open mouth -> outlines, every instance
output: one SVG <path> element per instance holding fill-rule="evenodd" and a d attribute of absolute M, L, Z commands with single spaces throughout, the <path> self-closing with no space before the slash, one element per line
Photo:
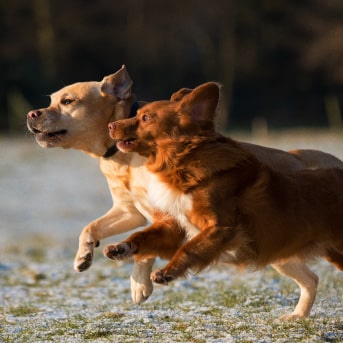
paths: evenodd
<path fill-rule="evenodd" d="M 32 128 L 32 132 L 37 136 L 40 138 L 44 139 L 45 138 L 54 138 L 59 136 L 64 135 L 67 133 L 67 129 L 66 131 L 65 129 L 51 132 L 44 132 L 39 130 L 35 128 Z"/>
<path fill-rule="evenodd" d="M 118 140 L 116 144 L 118 149 L 122 151 L 128 151 L 133 149 L 135 145 L 136 141 L 136 139 L 132 138 L 125 140 Z"/>

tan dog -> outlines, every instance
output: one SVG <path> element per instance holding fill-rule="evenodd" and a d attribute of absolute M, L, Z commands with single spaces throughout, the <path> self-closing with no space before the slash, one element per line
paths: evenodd
<path fill-rule="evenodd" d="M 124 66 L 114 74 L 105 77 L 101 82 L 81 82 L 67 86 L 52 94 L 50 107 L 31 111 L 27 115 L 27 126 L 35 136 L 38 143 L 43 147 L 57 147 L 78 149 L 91 156 L 99 159 L 100 168 L 107 180 L 113 201 L 113 206 L 106 214 L 90 223 L 83 229 L 79 238 L 79 246 L 74 263 L 75 270 L 80 272 L 89 268 L 92 263 L 94 248 L 99 245 L 100 240 L 110 236 L 132 230 L 137 227 L 146 225 L 147 220 L 152 220 L 150 207 L 147 202 L 145 184 L 146 170 L 144 166 L 145 159 L 137 154 L 124 154 L 118 151 L 108 133 L 108 123 L 117 119 L 129 117 L 131 109 L 135 104 L 135 98 L 131 93 L 132 82 Z M 154 260 L 146 260 L 135 264 L 131 279 L 132 296 L 135 303 L 140 303 L 146 300 L 152 292 L 153 288 L 150 276 Z"/>
<path fill-rule="evenodd" d="M 153 224 L 145 230 L 134 234 L 122 243 L 107 246 L 104 250 L 105 255 L 113 260 L 133 256 L 146 258 L 156 256 L 172 258 L 165 268 L 152 272 L 152 279 L 158 283 L 167 283 L 193 270 L 197 272 L 219 260 L 236 265 L 260 268 L 272 263 L 280 272 L 291 271 L 288 275 L 292 277 L 301 285 L 301 297 L 295 311 L 285 318 L 297 318 L 307 316 L 313 304 L 317 279 L 303 264 L 310 258 L 322 256 L 343 271 L 343 169 L 304 170 L 295 172 L 276 171 L 260 161 L 242 145 L 217 133 L 214 128 L 214 120 L 219 97 L 219 86 L 215 83 L 208 83 L 198 87 L 179 101 L 159 101 L 148 104 L 139 110 L 135 118 L 120 120 L 109 125 L 111 137 L 117 141 L 117 147 L 124 152 L 137 152 L 148 158 L 146 166 L 153 174 L 147 186 L 149 199 L 156 212 Z"/>
<path fill-rule="evenodd" d="M 139 226 L 145 225 L 147 220 L 152 220 L 152 210 L 147 201 L 146 190 L 146 181 L 149 176 L 144 166 L 145 159 L 137 154 L 124 154 L 120 152 L 115 153 L 114 143 L 108 134 L 108 123 L 114 120 L 129 117 L 132 107 L 135 103 L 135 98 L 131 93 L 132 81 L 124 66 L 119 71 L 106 77 L 100 82 L 80 82 L 65 87 L 51 95 L 51 103 L 49 107 L 31 111 L 27 114 L 27 126 L 35 136 L 38 143 L 43 147 L 57 147 L 78 149 L 95 158 L 99 159 L 100 168 L 107 180 L 113 201 L 113 206 L 106 214 L 90 223 L 82 230 L 79 239 L 79 246 L 74 263 L 75 270 L 82 272 L 89 268 L 92 262 L 94 247 L 98 245 L 100 240 L 113 235 L 129 231 Z M 262 160 L 278 169 L 290 170 L 308 168 L 307 159 L 303 159 L 283 151 L 246 144 L 247 148 L 254 152 Z M 150 276 L 154 259 L 136 261 L 131 278 L 132 297 L 135 303 L 141 303 L 152 293 L 153 288 Z M 316 167 L 324 167 L 334 165 L 343 165 L 340 161 L 331 155 L 318 151 L 303 150 L 309 153 Z M 309 275 L 305 266 L 304 275 L 308 275 L 309 283 L 314 283 L 315 276 Z M 181 99 L 187 92 L 181 90 L 172 96 Z M 292 278 L 289 271 L 283 271 Z"/>

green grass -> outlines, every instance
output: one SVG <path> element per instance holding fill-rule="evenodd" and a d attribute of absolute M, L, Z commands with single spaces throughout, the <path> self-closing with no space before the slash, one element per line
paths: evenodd
<path fill-rule="evenodd" d="M 261 273 L 248 274 L 239 273 L 220 266 L 217 272 L 205 272 L 187 280 L 175 282 L 167 286 L 156 286 L 153 294 L 147 302 L 139 306 L 131 303 L 129 277 L 132 265 L 130 262 L 122 263 L 114 263 L 103 258 L 98 254 L 91 269 L 83 273 L 77 273 L 72 270 L 72 253 L 62 254 L 63 249 L 45 244 L 43 249 L 37 240 L 38 248 L 33 247 L 28 255 L 25 247 L 7 247 L 6 259 L 10 269 L 1 272 L 0 284 L 2 291 L 2 304 L 0 308 L 0 342 L 142 342 L 179 342 L 202 343 L 214 341 L 225 342 L 232 340 L 236 342 L 343 342 L 343 299 L 342 275 L 333 268 L 325 264 L 314 264 L 313 267 L 321 279 L 317 299 L 311 315 L 308 319 L 286 322 L 277 321 L 278 316 L 291 312 L 295 305 L 299 294 L 296 285 L 280 276 L 270 268 Z"/>

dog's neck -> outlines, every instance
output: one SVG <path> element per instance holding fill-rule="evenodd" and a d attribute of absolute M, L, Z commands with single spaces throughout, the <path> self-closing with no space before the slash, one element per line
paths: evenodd
<path fill-rule="evenodd" d="M 246 168 L 248 165 L 258 163 L 256 159 L 236 142 L 224 136 L 219 135 L 212 137 L 195 137 L 184 140 L 166 142 L 162 145 L 157 144 L 157 149 L 156 154 L 150 155 L 146 164 L 148 170 L 158 175 L 160 180 L 168 184 L 173 188 L 183 192 L 188 193 L 199 186 L 204 184 L 216 174 L 229 173 L 232 171 L 239 172 L 252 168 Z M 222 163 L 217 163 L 219 159 Z"/>
<path fill-rule="evenodd" d="M 118 147 L 117 149 L 116 144 L 112 145 L 114 146 L 109 147 L 106 151 L 102 156 L 102 157 L 107 159 L 111 157 L 117 152 L 118 152 Z M 134 101 L 134 102 L 131 107 L 130 113 L 128 117 L 129 118 L 131 118 L 135 116 L 139 107 L 139 105 L 138 101 Z"/>

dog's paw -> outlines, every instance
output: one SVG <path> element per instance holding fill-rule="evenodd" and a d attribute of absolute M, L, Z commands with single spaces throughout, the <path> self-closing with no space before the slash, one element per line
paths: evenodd
<path fill-rule="evenodd" d="M 295 313 L 293 313 L 289 314 L 283 315 L 278 318 L 279 321 L 294 321 L 302 319 L 306 317 L 307 316 Z"/>
<path fill-rule="evenodd" d="M 124 243 L 119 243 L 106 246 L 103 251 L 105 256 L 106 257 L 113 260 L 121 260 L 126 259 L 132 257 L 135 252 L 135 250 L 130 244 L 123 242 Z"/>
<path fill-rule="evenodd" d="M 167 273 L 163 270 L 155 270 L 155 271 L 151 273 L 151 280 L 156 283 L 160 284 L 164 284 L 166 285 L 170 282 L 174 280 L 173 276 L 166 274 Z"/>
<path fill-rule="evenodd" d="M 131 296 L 134 303 L 138 305 L 146 301 L 153 292 L 153 285 L 150 279 L 145 280 L 145 283 L 143 283 L 137 282 L 132 276 L 130 277 L 131 283 Z"/>
<path fill-rule="evenodd" d="M 93 253 L 89 252 L 86 255 L 82 256 L 77 255 L 74 261 L 74 269 L 78 272 L 82 272 L 86 270 L 91 266 L 93 257 Z"/>
<path fill-rule="evenodd" d="M 84 246 L 79 247 L 78 251 L 74 260 L 74 269 L 78 272 L 82 272 L 86 270 L 91 266 L 93 258 L 94 250 L 94 245 L 95 247 L 99 246 L 99 242 L 94 243 L 96 244 L 88 244 Z"/>

